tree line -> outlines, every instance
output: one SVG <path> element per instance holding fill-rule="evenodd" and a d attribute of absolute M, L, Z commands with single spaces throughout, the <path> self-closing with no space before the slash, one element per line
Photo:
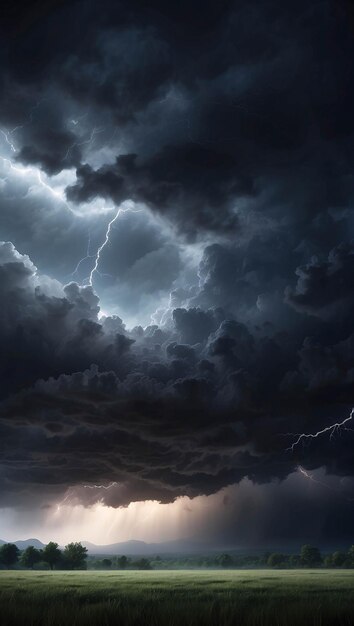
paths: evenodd
<path fill-rule="evenodd" d="M 288 554 L 277 552 L 266 552 L 260 555 L 234 554 L 223 553 L 215 555 L 173 555 L 153 556 L 149 559 L 134 560 L 124 556 L 106 558 L 90 555 L 88 559 L 88 568 L 97 570 L 104 569 L 166 569 L 231 569 L 270 568 L 275 569 L 326 568 L 354 568 L 354 546 L 351 546 L 347 552 L 336 551 L 332 553 L 321 554 L 320 550 L 312 545 L 305 544 L 298 554 Z"/>
<path fill-rule="evenodd" d="M 65 570 L 80 570 L 87 569 L 87 549 L 79 542 L 68 543 L 62 551 L 56 542 L 49 542 L 43 549 L 39 549 L 31 545 L 22 551 L 13 543 L 9 543 L 3 544 L 0 548 L 0 567 L 8 569 L 18 567 L 26 569 L 39 569 L 48 568 L 52 570 L 56 569 Z M 115 558 L 116 569 L 134 569 L 147 570 L 152 569 L 150 561 L 145 558 L 139 558 L 134 560 L 123 555 Z M 105 558 L 95 560 L 99 566 L 94 569 L 110 569 L 113 563 L 112 559 Z"/>
<path fill-rule="evenodd" d="M 268 557 L 267 562 L 268 566 L 273 567 L 285 568 L 290 567 L 303 567 L 314 568 L 318 567 L 331 568 L 354 568 L 354 545 L 351 546 L 347 552 L 341 551 L 336 551 L 322 555 L 318 548 L 307 544 L 302 547 L 299 555 L 288 555 L 280 553 L 271 553 Z"/>
<path fill-rule="evenodd" d="M 279 552 L 267 552 L 262 555 L 232 555 L 224 553 L 215 556 L 211 556 L 167 557 L 154 556 L 150 559 L 144 558 L 133 559 L 124 555 L 107 558 L 101 558 L 94 556 L 88 556 L 87 549 L 79 542 L 68 543 L 62 551 L 56 542 L 49 542 L 42 550 L 30 545 L 22 551 L 13 543 L 3 544 L 0 548 L 0 566 L 7 569 L 18 567 L 29 569 L 39 568 L 80 570 L 85 569 L 134 569 L 147 570 L 151 569 L 218 568 L 222 569 L 233 568 L 295 568 L 354 568 L 354 544 L 346 551 L 335 551 L 331 553 L 321 554 L 319 549 L 308 544 L 302 546 L 299 554 L 287 554 Z"/>
<path fill-rule="evenodd" d="M 0 564 L 6 568 L 12 568 L 19 565 L 27 569 L 33 569 L 36 565 L 41 564 L 50 568 L 51 570 L 56 569 L 86 569 L 87 549 L 79 542 L 74 542 L 67 544 L 63 550 L 59 549 L 59 545 L 54 542 L 49 542 L 42 550 L 30 545 L 22 551 L 13 543 L 9 543 L 3 544 L 0 548 Z"/>

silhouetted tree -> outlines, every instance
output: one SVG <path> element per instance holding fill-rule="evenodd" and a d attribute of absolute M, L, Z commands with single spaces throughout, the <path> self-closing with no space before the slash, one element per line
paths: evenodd
<path fill-rule="evenodd" d="M 128 559 L 124 554 L 117 559 L 117 564 L 119 569 L 126 569 L 126 568 L 128 564 Z"/>
<path fill-rule="evenodd" d="M 223 568 L 233 567 L 234 562 L 232 558 L 229 554 L 224 553 L 219 556 L 218 556 L 216 560 L 219 566 Z"/>
<path fill-rule="evenodd" d="M 332 568 L 333 566 L 333 561 L 332 554 L 328 554 L 324 557 L 323 562 L 324 566 L 327 568 Z"/>
<path fill-rule="evenodd" d="M 0 547 L 0 561 L 5 567 L 9 568 L 13 566 L 17 563 L 19 556 L 20 552 L 16 545 L 12 543 L 6 543 Z"/>
<path fill-rule="evenodd" d="M 348 553 L 348 564 L 350 567 L 354 567 L 354 545 L 353 545 L 349 548 Z"/>
<path fill-rule="evenodd" d="M 55 565 L 59 562 L 62 556 L 61 550 L 59 548 L 57 543 L 53 542 L 49 542 L 43 550 L 42 555 L 42 560 L 49 564 L 51 570 L 53 570 Z"/>
<path fill-rule="evenodd" d="M 291 555 L 289 558 L 289 565 L 290 567 L 295 568 L 299 567 L 301 562 L 300 559 L 300 555 L 294 554 L 296 555 Z"/>
<path fill-rule="evenodd" d="M 268 566 L 273 567 L 277 567 L 284 566 L 286 561 L 286 557 L 284 554 L 280 553 L 271 553 L 269 557 L 268 558 L 268 563 L 267 561 Z"/>
<path fill-rule="evenodd" d="M 320 565 L 322 561 L 322 558 L 319 549 L 308 544 L 303 546 L 302 546 L 300 554 L 300 561 L 303 566 L 311 568 L 312 567 L 316 567 Z"/>
<path fill-rule="evenodd" d="M 70 569 L 86 569 L 87 548 L 83 546 L 80 542 L 73 542 L 66 545 L 65 547 L 63 556 L 64 556 L 65 565 Z"/>
<path fill-rule="evenodd" d="M 20 561 L 23 566 L 28 568 L 33 569 L 34 565 L 42 560 L 42 551 L 38 549 L 33 546 L 28 546 L 21 555 Z"/>
<path fill-rule="evenodd" d="M 107 569 L 111 568 L 112 564 L 112 563 L 111 559 L 105 558 L 103 559 L 102 560 L 102 567 L 107 568 Z"/>
<path fill-rule="evenodd" d="M 332 566 L 335 567 L 343 567 L 346 563 L 348 558 L 346 554 L 340 551 L 337 551 L 332 554 Z"/>
<path fill-rule="evenodd" d="M 152 568 L 151 564 L 149 560 L 145 558 L 142 558 L 134 562 L 134 567 L 135 565 L 136 569 L 143 570 L 151 570 Z"/>

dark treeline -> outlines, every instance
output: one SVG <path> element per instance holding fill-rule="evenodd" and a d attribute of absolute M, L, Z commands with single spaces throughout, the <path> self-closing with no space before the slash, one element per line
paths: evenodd
<path fill-rule="evenodd" d="M 91 555 L 88 559 L 88 569 L 95 569 L 188 569 L 224 569 L 275 568 L 292 569 L 321 567 L 326 568 L 354 568 L 354 545 L 346 552 L 337 551 L 323 554 L 315 547 L 308 545 L 304 545 L 298 554 L 288 554 L 277 552 L 267 552 L 261 555 L 237 555 L 225 553 L 216 555 L 172 556 L 157 556 L 146 559 L 135 560 L 125 556 L 102 558 Z"/>
<path fill-rule="evenodd" d="M 289 554 L 278 552 L 267 552 L 261 555 L 231 555 L 226 553 L 204 556 L 199 555 L 191 556 L 155 556 L 150 559 L 144 558 L 132 558 L 124 555 L 107 557 L 88 556 L 87 549 L 79 542 L 67 544 L 62 551 L 56 542 L 49 542 L 42 550 L 30 545 L 21 552 L 14 543 L 3 544 L 0 548 L 0 569 L 35 569 L 82 570 L 87 569 L 108 570 L 195 569 L 230 569 L 269 568 L 288 569 L 311 568 L 354 568 L 354 544 L 347 552 L 339 551 L 322 554 L 318 548 L 307 544 L 303 546 L 298 554 Z"/>
<path fill-rule="evenodd" d="M 80 543 L 70 543 L 65 546 L 64 551 L 60 549 L 57 543 L 53 542 L 49 542 L 43 549 L 38 549 L 33 546 L 29 546 L 21 552 L 16 545 L 12 543 L 3 544 L 0 548 L 0 567 L 7 569 L 13 568 L 36 569 L 87 569 L 87 548 Z"/>

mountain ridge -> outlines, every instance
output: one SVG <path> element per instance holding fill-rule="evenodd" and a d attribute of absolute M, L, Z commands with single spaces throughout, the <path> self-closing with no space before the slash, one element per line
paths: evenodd
<path fill-rule="evenodd" d="M 91 542 L 83 540 L 80 542 L 88 549 L 88 553 L 94 555 L 117 555 L 138 556 L 145 556 L 161 554 L 184 554 L 197 553 L 203 551 L 213 551 L 208 544 L 204 544 L 189 540 L 175 540 L 158 543 L 148 543 L 141 540 L 132 540 L 107 544 L 95 544 Z M 0 545 L 7 543 L 14 543 L 21 551 L 31 545 L 39 549 L 44 549 L 45 544 L 35 537 L 29 539 L 12 541 L 8 542 L 0 538 Z"/>

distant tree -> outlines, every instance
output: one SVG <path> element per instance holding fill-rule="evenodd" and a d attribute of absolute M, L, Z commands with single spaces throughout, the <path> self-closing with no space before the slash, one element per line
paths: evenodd
<path fill-rule="evenodd" d="M 119 569 L 126 569 L 128 564 L 128 559 L 124 554 L 117 559 L 117 565 Z"/>
<path fill-rule="evenodd" d="M 283 554 L 281 553 L 271 553 L 269 557 L 267 562 L 268 566 L 273 567 L 277 567 L 284 566 L 287 557 Z"/>
<path fill-rule="evenodd" d="M 319 549 L 308 544 L 303 546 L 302 546 L 300 554 L 300 560 L 302 565 L 310 568 L 319 566 L 322 562 L 322 558 Z"/>
<path fill-rule="evenodd" d="M 218 556 L 216 560 L 218 565 L 223 568 L 228 568 L 233 566 L 234 564 L 233 558 L 228 554 L 224 553 L 219 556 Z"/>
<path fill-rule="evenodd" d="M 299 567 L 301 563 L 300 559 L 300 555 L 291 555 L 289 558 L 289 566 L 293 568 L 297 568 Z"/>
<path fill-rule="evenodd" d="M 348 564 L 350 567 L 354 567 L 354 545 L 353 545 L 349 548 L 348 553 Z"/>
<path fill-rule="evenodd" d="M 134 562 L 134 564 L 133 564 L 136 569 L 143 570 L 151 570 L 152 568 L 151 564 L 149 560 L 145 558 L 142 558 Z"/>
<path fill-rule="evenodd" d="M 12 543 L 5 543 L 0 548 L 0 561 L 7 569 L 13 566 L 17 563 L 19 556 L 20 552 L 16 545 Z"/>
<path fill-rule="evenodd" d="M 20 561 L 23 566 L 27 568 L 33 569 L 34 565 L 42 560 L 42 551 L 38 549 L 33 546 L 28 546 L 21 555 Z"/>
<path fill-rule="evenodd" d="M 332 554 L 332 566 L 335 567 L 344 567 L 347 562 L 347 558 L 348 558 L 346 554 L 340 551 L 337 551 Z"/>
<path fill-rule="evenodd" d="M 102 559 L 102 567 L 107 569 L 111 568 L 112 564 L 112 560 L 107 558 L 103 558 L 105 559 Z"/>
<path fill-rule="evenodd" d="M 332 554 L 328 554 L 324 557 L 323 562 L 324 566 L 327 568 L 332 568 L 333 566 L 333 556 Z"/>
<path fill-rule="evenodd" d="M 55 565 L 61 560 L 62 554 L 59 548 L 57 543 L 53 542 L 49 542 L 43 550 L 42 555 L 42 560 L 49 564 L 50 569 L 53 570 Z"/>
<path fill-rule="evenodd" d="M 83 546 L 80 542 L 73 542 L 66 545 L 64 551 L 63 555 L 66 566 L 70 569 L 86 569 L 87 548 Z"/>

